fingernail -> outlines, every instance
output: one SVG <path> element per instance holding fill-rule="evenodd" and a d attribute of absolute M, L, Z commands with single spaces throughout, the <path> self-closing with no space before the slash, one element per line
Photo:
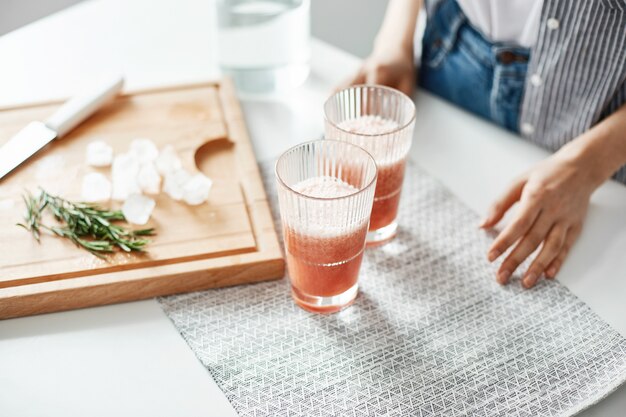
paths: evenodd
<path fill-rule="evenodd" d="M 489 223 L 494 215 L 494 214 L 491 210 L 481 221 L 481 227 L 485 227 L 487 223 Z"/>
<path fill-rule="evenodd" d="M 491 262 L 492 262 L 499 257 L 501 253 L 499 250 L 495 249 L 489 252 L 487 257 L 490 263 Z"/>
<path fill-rule="evenodd" d="M 481 220 L 480 221 L 478 225 L 479 228 L 484 228 L 486 224 L 489 219 L 490 218 L 486 217 Z"/>
<path fill-rule="evenodd" d="M 549 278 L 554 278 L 557 272 L 555 267 L 550 267 L 546 273 L 546 276 Z"/>
<path fill-rule="evenodd" d="M 500 271 L 497 276 L 497 280 L 500 284 L 504 285 L 507 284 L 509 278 L 511 274 L 510 271 L 506 270 L 502 270 L 504 271 Z"/>
<path fill-rule="evenodd" d="M 532 272 L 529 272 L 524 278 L 522 282 L 524 286 L 524 287 L 528 289 L 533 287 L 534 286 L 536 282 L 538 277 L 536 273 Z"/>

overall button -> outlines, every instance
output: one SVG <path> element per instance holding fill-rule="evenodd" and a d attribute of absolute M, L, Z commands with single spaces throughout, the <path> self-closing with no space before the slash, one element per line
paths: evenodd
<path fill-rule="evenodd" d="M 547 21 L 547 26 L 550 30 L 554 30 L 558 29 L 560 24 L 559 21 L 555 18 L 549 18 Z"/>
<path fill-rule="evenodd" d="M 525 135 L 532 135 L 534 132 L 534 127 L 532 124 L 525 122 L 521 124 L 521 132 Z"/>
<path fill-rule="evenodd" d="M 538 74 L 534 74 L 530 77 L 530 81 L 533 86 L 538 87 L 542 85 L 543 81 L 540 75 Z"/>

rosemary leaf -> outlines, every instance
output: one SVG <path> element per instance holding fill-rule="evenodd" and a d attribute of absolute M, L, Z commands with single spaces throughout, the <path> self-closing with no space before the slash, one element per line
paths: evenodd
<path fill-rule="evenodd" d="M 60 197 L 51 195 L 42 190 L 37 196 L 27 193 L 23 197 L 26 208 L 25 221 L 16 225 L 30 231 L 36 241 L 40 241 L 41 230 L 44 229 L 57 236 L 71 241 L 78 247 L 88 251 L 98 257 L 104 258 L 104 254 L 112 253 L 116 247 L 126 252 L 141 251 L 151 242 L 143 237 L 154 235 L 154 228 L 132 230 L 111 222 L 125 221 L 123 213 L 119 210 L 108 210 L 94 204 L 79 202 L 71 202 Z M 50 226 L 41 223 L 42 215 L 47 209 L 62 226 Z"/>

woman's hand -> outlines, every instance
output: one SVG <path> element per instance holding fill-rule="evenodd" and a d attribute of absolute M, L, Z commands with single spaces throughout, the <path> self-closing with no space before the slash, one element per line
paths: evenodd
<path fill-rule="evenodd" d="M 523 276 L 522 283 L 525 288 L 532 288 L 543 273 L 548 278 L 555 277 L 581 231 L 592 193 L 599 184 L 597 178 L 591 174 L 597 162 L 589 158 L 572 157 L 571 152 L 564 148 L 540 163 L 513 183 L 508 190 L 491 208 L 481 227 L 486 228 L 495 226 L 514 203 L 519 202 L 519 210 L 513 219 L 499 234 L 488 251 L 488 261 L 493 262 L 510 248 L 516 245 L 503 262 L 497 273 L 497 281 L 505 285 L 519 265 L 541 245 L 541 249 Z"/>
<path fill-rule="evenodd" d="M 382 51 L 374 51 L 366 60 L 364 64 L 353 78 L 339 88 L 344 88 L 351 85 L 362 84 L 376 84 L 385 85 L 397 89 L 410 96 L 411 96 L 415 87 L 416 77 L 416 70 L 412 50 L 398 46 L 398 47 L 387 48 Z"/>
<path fill-rule="evenodd" d="M 572 246 L 580 234 L 592 193 L 597 188 L 622 166 L 626 163 L 626 103 L 614 113 L 540 163 L 512 184 L 508 190 L 492 207 L 481 227 L 486 228 L 495 226 L 516 201 L 520 204 L 519 210 L 513 219 L 496 238 L 489 250 L 487 257 L 492 262 L 510 248 L 516 245 L 503 262 L 497 274 L 497 281 L 505 285 L 519 265 L 541 245 L 541 249 L 523 276 L 522 283 L 527 288 L 532 288 L 543 273 L 549 278 L 554 278 L 560 269 Z"/>

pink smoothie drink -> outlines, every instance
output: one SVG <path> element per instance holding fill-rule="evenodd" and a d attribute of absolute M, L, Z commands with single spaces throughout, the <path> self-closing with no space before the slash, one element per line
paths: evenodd
<path fill-rule="evenodd" d="M 396 235 L 398 228 L 397 217 L 402 183 L 404 178 L 405 162 L 412 143 L 416 112 L 412 99 L 398 90 L 386 86 L 365 84 L 351 86 L 337 92 L 328 98 L 324 105 L 325 125 L 325 134 L 326 138 L 347 142 L 358 146 L 369 153 L 376 163 L 378 175 L 369 229 L 366 240 L 368 246 L 378 246 L 391 241 Z"/>
<path fill-rule="evenodd" d="M 403 154 L 400 158 L 388 157 L 388 148 L 381 137 L 379 144 L 374 140 L 366 146 L 365 142 L 361 143 L 374 158 L 378 169 L 378 177 L 370 223 L 369 230 L 377 230 L 389 225 L 394 222 L 397 216 L 406 163 L 406 159 Z M 358 135 L 383 135 L 398 129 L 399 125 L 396 121 L 375 115 L 367 115 L 343 121 L 337 125 L 345 131 Z"/>
<path fill-rule="evenodd" d="M 404 178 L 405 166 L 406 159 L 404 159 L 388 164 L 378 164 L 378 181 L 375 193 L 374 200 L 370 222 L 369 230 L 376 230 L 384 227 L 394 222 L 397 216 L 399 205 L 402 186 Z"/>
<path fill-rule="evenodd" d="M 316 311 L 335 311 L 322 307 L 305 305 L 300 301 L 309 296 L 318 297 L 331 297 L 344 293 L 356 285 L 364 250 L 367 231 L 367 221 L 362 221 L 358 224 L 347 227 L 334 227 L 328 217 L 333 215 L 320 210 L 315 221 L 305 225 L 284 229 L 284 237 L 289 271 L 296 302 L 306 309 Z M 307 196 L 319 198 L 333 198 L 346 196 L 358 192 L 357 188 L 337 178 L 324 176 L 308 178 L 292 186 L 293 190 Z"/>

